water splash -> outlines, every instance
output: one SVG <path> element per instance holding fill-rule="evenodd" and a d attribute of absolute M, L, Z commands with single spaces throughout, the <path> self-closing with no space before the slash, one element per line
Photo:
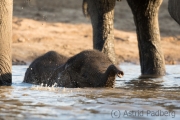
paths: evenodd
<path fill-rule="evenodd" d="M 180 120 L 180 98 L 178 86 L 180 85 L 179 79 L 174 78 L 180 76 L 179 70 L 180 68 L 179 66 L 167 66 L 167 71 L 169 75 L 163 77 L 158 84 L 164 85 L 162 86 L 150 89 L 137 89 L 133 87 L 138 79 L 137 79 L 140 74 L 140 67 L 137 65 L 121 65 L 122 70 L 125 72 L 125 76 L 122 78 L 117 78 L 116 84 L 116 88 L 70 88 L 56 87 L 56 83 L 51 87 L 43 85 L 35 85 L 24 83 L 22 83 L 25 71 L 29 66 L 13 66 L 13 85 L 9 87 L 0 87 L 0 118 L 7 119 L 50 119 L 54 120 L 61 119 L 110 119 L 114 118 L 113 112 L 118 111 L 122 114 L 126 111 L 138 111 L 145 110 L 156 111 L 158 110 L 170 112 L 175 110 L 175 116 L 174 120 Z M 173 116 L 148 116 L 144 114 L 144 116 L 134 117 L 128 117 L 128 119 L 167 119 L 171 119 Z M 149 81 L 144 83 L 152 84 L 154 81 Z M 176 89 L 172 88 L 176 83 Z M 129 87 L 128 82 L 132 82 Z M 119 117 L 123 119 L 123 115 Z M 178 71 L 174 71 L 175 68 Z"/>

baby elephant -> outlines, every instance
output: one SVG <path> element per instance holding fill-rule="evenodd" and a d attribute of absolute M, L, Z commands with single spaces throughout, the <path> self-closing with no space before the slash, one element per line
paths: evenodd
<path fill-rule="evenodd" d="M 113 87 L 114 85 L 115 79 L 115 75 L 119 76 L 117 77 L 122 77 L 124 73 L 120 70 L 114 65 L 112 63 L 108 57 L 106 55 L 99 51 L 95 50 L 88 50 L 81 52 L 67 60 L 64 64 L 59 66 L 56 70 L 48 70 L 54 72 L 54 73 L 49 76 L 45 76 L 48 78 L 43 79 L 46 81 L 36 79 L 36 82 L 34 83 L 42 84 L 40 83 L 47 84 L 48 86 L 52 86 L 55 83 L 57 83 L 57 86 L 62 87 L 109 87 Z M 27 78 L 25 74 L 25 79 Z M 30 78 L 28 79 L 31 79 L 31 75 Z M 25 82 L 27 81 L 25 80 L 24 80 Z M 37 67 L 39 66 L 34 66 Z"/>
<path fill-rule="evenodd" d="M 47 84 L 47 81 L 51 79 L 50 78 L 54 72 L 54 70 L 63 64 L 69 59 L 67 58 L 66 57 L 61 55 L 54 51 L 50 51 L 45 54 L 41 56 L 36 59 L 30 64 L 29 68 L 27 68 L 24 79 L 23 83 L 24 82 L 35 84 L 40 84 L 42 83 Z"/>

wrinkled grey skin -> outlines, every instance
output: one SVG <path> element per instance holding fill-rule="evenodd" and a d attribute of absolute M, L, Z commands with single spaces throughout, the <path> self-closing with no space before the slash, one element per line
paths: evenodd
<path fill-rule="evenodd" d="M 137 38 L 138 42 L 139 54 L 141 69 L 142 76 L 140 77 L 157 77 L 165 75 L 166 72 L 165 69 L 164 55 L 163 54 L 160 42 L 160 34 L 159 29 L 158 16 L 159 8 L 162 2 L 162 0 L 126 0 L 129 5 L 132 11 L 134 18 L 134 22 L 136 26 Z M 93 31 L 93 48 L 103 52 L 103 53 L 107 54 L 113 63 L 115 63 L 114 44 L 113 40 L 114 40 L 113 26 L 114 12 L 114 8 L 116 0 L 83 0 L 83 11 L 85 15 L 85 16 L 89 16 L 91 19 Z M 180 21 L 179 13 L 180 9 L 179 5 L 178 5 L 180 0 L 169 0 L 169 9 L 170 13 L 174 19 L 178 22 Z"/>
<path fill-rule="evenodd" d="M 101 51 L 107 55 L 114 64 L 118 63 L 117 62 L 115 57 L 114 44 L 114 29 L 113 25 L 114 13 L 115 0 L 83 0 L 83 11 L 85 15 L 86 16 L 90 16 L 93 29 L 93 48 L 97 50 Z"/>
<path fill-rule="evenodd" d="M 24 82 L 35 84 L 39 84 L 43 83 L 44 85 L 48 83 L 47 82 L 50 78 L 54 72 L 54 70 L 63 64 L 67 61 L 67 58 L 61 55 L 54 51 L 50 51 L 45 54 L 41 56 L 36 59 L 30 64 L 29 68 L 27 68 L 24 79 L 23 83 Z"/>
<path fill-rule="evenodd" d="M 12 83 L 12 74 L 11 70 L 12 66 L 11 52 L 11 48 L 12 32 L 12 4 L 13 6 L 12 0 L 0 0 L 0 86 L 3 85 L 11 85 Z"/>
<path fill-rule="evenodd" d="M 160 6 L 162 2 L 162 0 L 127 0 L 128 3 L 132 11 L 134 18 L 134 22 L 136 26 L 136 30 L 138 43 L 139 53 L 141 69 L 142 77 L 157 77 L 165 75 L 165 66 L 164 57 L 161 46 L 160 39 L 160 35 L 158 19 L 158 14 Z"/>
<path fill-rule="evenodd" d="M 180 0 L 169 0 L 168 5 L 168 9 L 171 16 L 180 26 Z"/>
<path fill-rule="evenodd" d="M 51 70 L 41 71 L 39 72 L 44 72 L 44 74 L 38 74 L 35 78 L 31 77 L 35 75 L 31 75 L 27 76 L 27 74 L 32 70 L 28 69 L 26 72 L 24 83 L 25 82 L 37 84 L 41 84 L 41 83 L 49 85 L 47 86 L 52 86 L 56 83 L 58 87 L 68 87 L 72 88 L 83 87 L 114 87 L 115 77 L 116 74 L 120 77 L 122 77 L 124 73 L 117 67 L 113 65 L 109 58 L 104 54 L 102 52 L 95 50 L 86 50 L 70 58 L 62 65 L 61 65 L 55 70 L 48 68 L 46 68 Z M 40 67 L 43 68 L 44 64 L 40 66 L 34 62 L 29 66 L 34 66 L 34 70 L 36 67 L 36 69 Z M 46 74 L 50 71 L 52 71 L 51 73 L 53 72 L 53 74 Z M 41 57 L 41 62 L 44 58 Z M 38 59 L 34 60 L 37 61 L 37 60 Z M 38 72 L 37 69 L 36 72 Z M 29 78 L 28 79 L 28 80 L 25 79 Z M 40 79 L 43 78 L 43 80 Z M 48 59 L 47 62 L 48 64 Z M 49 79 L 44 79 L 47 78 Z"/>

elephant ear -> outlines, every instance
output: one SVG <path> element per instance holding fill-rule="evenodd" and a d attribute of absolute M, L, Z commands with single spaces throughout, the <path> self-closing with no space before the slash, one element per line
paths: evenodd
<path fill-rule="evenodd" d="M 84 16 L 88 18 L 90 17 L 88 10 L 88 5 L 87 0 L 83 0 L 82 8 Z"/>

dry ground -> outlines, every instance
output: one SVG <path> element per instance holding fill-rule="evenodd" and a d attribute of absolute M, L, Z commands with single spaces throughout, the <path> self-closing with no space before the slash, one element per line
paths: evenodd
<path fill-rule="evenodd" d="M 14 0 L 13 21 L 13 37 L 12 52 L 13 64 L 23 64 L 23 62 L 30 63 L 33 59 L 42 54 L 48 51 L 53 50 L 57 51 L 61 54 L 67 56 L 71 56 L 76 54 L 83 50 L 92 49 L 92 31 L 91 24 L 90 20 L 83 16 L 81 8 L 82 4 L 82 0 L 29 0 Z M 118 58 L 120 62 L 126 62 L 139 63 L 139 62 L 136 33 L 135 32 L 135 26 L 133 21 L 133 17 L 130 9 L 127 4 L 126 0 L 122 0 L 121 2 L 117 2 L 115 9 L 115 20 L 114 18 L 115 26 L 115 50 Z M 160 9 L 159 18 L 161 36 L 162 46 L 166 62 L 166 64 L 176 64 L 180 63 L 180 27 L 170 16 L 167 9 L 167 1 L 169 0 L 164 0 L 162 5 Z"/>

